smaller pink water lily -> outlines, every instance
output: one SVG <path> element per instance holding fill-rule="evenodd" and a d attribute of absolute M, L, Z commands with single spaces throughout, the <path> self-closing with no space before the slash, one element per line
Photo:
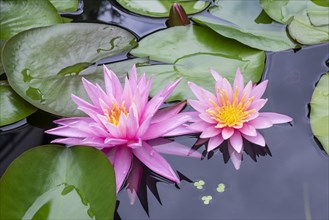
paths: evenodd
<path fill-rule="evenodd" d="M 64 118 L 54 121 L 61 126 L 47 131 L 45 133 L 67 137 L 54 140 L 53 143 L 62 143 L 72 145 L 86 145 L 95 147 L 102 150 L 108 157 L 114 167 L 116 178 L 116 188 L 118 193 L 126 179 L 132 204 L 135 199 L 141 177 L 142 170 L 141 162 L 154 172 L 177 183 L 180 181 L 176 174 L 168 163 L 159 153 L 164 153 L 185 156 L 190 156 L 200 158 L 201 154 L 197 152 L 190 153 L 190 148 L 183 145 L 163 138 L 163 137 L 182 135 L 192 133 L 185 123 L 191 120 L 191 113 L 179 113 L 185 106 L 184 102 L 160 109 L 162 105 L 178 84 L 180 80 L 166 86 L 157 94 L 153 98 L 149 100 L 149 93 L 152 83 L 152 79 L 146 80 L 145 73 L 138 79 L 135 65 L 132 69 L 129 78 L 125 77 L 125 83 L 123 89 L 117 75 L 104 66 L 104 74 L 105 92 L 99 85 L 95 85 L 83 78 L 82 81 L 85 89 L 92 103 L 89 103 L 72 94 L 72 99 L 87 116 L 81 117 Z M 130 177 L 126 177 L 130 172 Z"/>
<path fill-rule="evenodd" d="M 228 140 L 228 150 L 235 169 L 240 169 L 243 151 L 243 138 L 251 142 L 261 146 L 265 146 L 265 141 L 263 137 L 257 130 L 271 127 L 274 124 L 284 123 L 292 121 L 292 118 L 281 114 L 270 112 L 258 112 L 265 104 L 268 100 L 261 98 L 267 86 L 267 79 L 254 87 L 250 80 L 245 87 L 244 83 L 244 79 L 239 69 L 237 69 L 235 79 L 234 78 L 233 88 L 226 78 L 221 77 L 216 71 L 211 70 L 212 75 L 216 81 L 214 94 L 190 82 L 188 84 L 190 88 L 198 100 L 188 100 L 190 105 L 199 112 L 198 118 L 194 120 L 195 122 L 189 128 L 201 133 L 200 138 L 209 139 L 207 151 L 211 151 L 223 143 L 224 140 Z"/>

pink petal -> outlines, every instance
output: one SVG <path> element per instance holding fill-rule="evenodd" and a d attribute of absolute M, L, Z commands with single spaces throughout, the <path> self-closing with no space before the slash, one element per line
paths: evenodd
<path fill-rule="evenodd" d="M 87 94 L 89 98 L 94 104 L 95 105 L 99 105 L 98 101 L 100 94 L 99 90 L 98 90 L 97 86 L 96 86 L 84 78 L 82 78 L 83 85 Z"/>
<path fill-rule="evenodd" d="M 202 120 L 208 123 L 213 124 L 217 124 L 217 123 L 214 119 L 210 118 L 212 117 L 210 114 L 206 113 L 200 113 L 199 116 Z"/>
<path fill-rule="evenodd" d="M 293 119 L 290 117 L 282 114 L 270 112 L 261 112 L 260 114 L 261 116 L 266 118 L 272 122 L 274 124 L 284 123 L 291 122 Z"/>
<path fill-rule="evenodd" d="M 211 126 L 207 128 L 201 133 L 200 138 L 208 138 L 216 136 L 221 133 L 222 129 L 218 128 L 215 128 L 215 126 Z"/>
<path fill-rule="evenodd" d="M 135 201 L 140 184 L 142 177 L 143 169 L 141 164 L 139 160 L 135 159 L 133 159 L 132 164 L 132 168 L 128 177 L 127 182 L 127 191 L 131 206 L 132 205 L 136 202 Z"/>
<path fill-rule="evenodd" d="M 104 142 L 105 144 L 113 146 L 117 146 L 125 144 L 128 142 L 126 139 L 112 138 L 106 138 Z"/>
<path fill-rule="evenodd" d="M 191 82 L 188 82 L 188 85 L 193 93 L 196 97 L 198 99 L 206 104 L 212 105 L 211 104 L 209 101 L 210 99 L 212 100 L 216 100 L 216 97 L 210 92 L 202 88 Z"/>
<path fill-rule="evenodd" d="M 189 128 L 192 130 L 199 131 L 199 132 L 203 131 L 208 128 L 210 127 L 214 127 L 214 125 L 208 123 L 203 121 L 199 121 L 201 122 L 192 123 L 194 124 L 189 125 Z"/>
<path fill-rule="evenodd" d="M 132 154 L 129 148 L 125 147 L 118 147 L 115 154 L 114 165 L 115 174 L 116 178 L 116 192 L 118 193 L 121 188 L 124 181 L 128 173 L 131 166 L 132 156 Z"/>
<path fill-rule="evenodd" d="M 132 89 L 134 91 L 137 85 L 138 78 L 137 73 L 136 66 L 135 63 L 132 67 L 129 77 L 129 82 L 130 86 Z"/>
<path fill-rule="evenodd" d="M 230 143 L 233 148 L 234 148 L 236 152 L 241 153 L 243 148 L 243 140 L 241 135 L 239 131 L 235 131 L 231 138 L 229 140 Z"/>
<path fill-rule="evenodd" d="M 87 123 L 91 123 L 95 121 L 94 120 L 88 117 L 72 117 L 70 118 L 63 118 L 55 120 L 53 122 L 60 125 L 68 125 L 72 123 L 75 123 L 77 121 L 83 121 Z"/>
<path fill-rule="evenodd" d="M 44 132 L 50 134 L 54 135 L 63 136 L 69 137 L 82 138 L 89 136 L 90 136 L 90 134 L 75 128 L 72 128 L 68 126 L 61 126 L 56 128 L 54 128 L 46 131 Z"/>
<path fill-rule="evenodd" d="M 243 137 L 247 140 L 251 142 L 261 146 L 265 146 L 266 144 L 265 145 L 265 140 L 263 136 L 258 132 L 257 132 L 256 136 L 250 136 L 242 134 Z"/>
<path fill-rule="evenodd" d="M 122 91 L 122 87 L 120 81 L 116 75 L 115 73 L 114 73 L 110 70 L 104 65 L 103 66 L 104 76 L 104 80 L 106 89 L 106 93 L 108 94 L 112 94 L 113 96 L 117 98 L 121 97 Z"/>
<path fill-rule="evenodd" d="M 58 143 L 70 145 L 82 145 L 82 139 L 76 138 L 59 138 L 61 139 L 56 139 L 50 142 L 53 143 Z"/>
<path fill-rule="evenodd" d="M 266 80 L 262 82 L 253 88 L 250 94 L 250 96 L 254 96 L 254 100 L 261 98 L 265 91 L 268 83 L 268 80 Z"/>
<path fill-rule="evenodd" d="M 271 127 L 273 125 L 271 121 L 265 117 L 262 117 L 260 116 L 248 122 L 247 124 L 255 128 L 256 129 L 262 129 Z M 253 135 L 251 135 L 247 134 L 247 135 L 251 136 L 255 136 Z M 256 130 L 255 133 L 256 135 Z"/>
<path fill-rule="evenodd" d="M 197 158 L 201 158 L 202 156 L 200 153 L 186 146 L 179 143 L 172 141 L 167 142 L 169 143 L 164 143 L 159 145 L 153 146 L 153 149 L 160 153 L 182 156 L 188 156 Z"/>
<path fill-rule="evenodd" d="M 191 129 L 190 128 L 188 125 L 182 124 L 184 125 L 179 126 L 176 128 L 164 134 L 163 133 L 163 137 L 179 136 L 180 135 L 192 134 L 196 133 L 196 131 Z"/>
<path fill-rule="evenodd" d="M 208 143 L 207 152 L 209 152 L 218 147 L 224 140 L 220 135 L 218 135 L 210 138 Z"/>
<path fill-rule="evenodd" d="M 256 99 L 258 100 L 254 100 L 251 104 L 248 109 L 256 109 L 254 110 L 258 111 L 266 104 L 267 100 L 268 99 Z"/>
<path fill-rule="evenodd" d="M 210 69 L 210 71 L 212 75 L 215 80 L 215 81 L 219 81 L 223 79 L 220 75 L 219 73 L 212 69 Z"/>
<path fill-rule="evenodd" d="M 236 170 L 239 170 L 240 168 L 241 163 L 242 159 L 242 152 L 240 153 L 236 152 L 233 147 L 232 147 L 230 143 L 228 143 L 228 149 L 230 157 L 231 160 Z"/>
<path fill-rule="evenodd" d="M 225 140 L 229 139 L 234 133 L 234 128 L 228 127 L 224 127 L 222 130 L 222 136 L 224 139 Z"/>
<path fill-rule="evenodd" d="M 237 87 L 239 92 L 241 93 L 243 91 L 244 85 L 244 79 L 239 68 L 238 68 L 236 72 L 236 74 L 233 85 L 233 91 L 234 89 L 234 92 Z"/>
<path fill-rule="evenodd" d="M 257 135 L 257 131 L 256 130 L 253 126 L 249 125 L 249 123 L 244 123 L 243 127 L 239 129 L 239 133 L 240 132 L 245 135 L 251 136 L 255 136 Z"/>
<path fill-rule="evenodd" d="M 139 148 L 133 149 L 133 154 L 144 164 L 153 171 L 158 174 L 175 182 L 178 183 L 180 182 L 177 176 L 167 161 L 158 153 L 148 144 L 145 142 L 143 142 L 143 146 Z"/>
<path fill-rule="evenodd" d="M 139 125 L 139 121 L 137 109 L 135 104 L 133 103 L 130 109 L 126 122 L 126 135 L 128 139 L 133 139 L 135 138 L 138 131 Z"/>
<path fill-rule="evenodd" d="M 188 103 L 197 111 L 201 113 L 201 112 L 205 112 L 207 108 L 208 110 L 209 106 L 205 105 L 205 103 L 201 102 L 202 101 L 192 100 L 188 100 Z"/>
<path fill-rule="evenodd" d="M 222 88 L 221 88 L 222 90 L 226 91 L 226 93 L 231 103 L 232 101 L 233 94 L 233 90 L 231 86 L 231 85 L 226 78 L 223 78 L 222 84 Z"/>
<path fill-rule="evenodd" d="M 242 93 L 241 92 L 241 97 L 239 96 L 240 99 L 244 94 L 246 94 L 246 98 L 249 98 L 250 97 L 250 93 L 252 89 L 252 83 L 250 80 L 245 87 Z"/>
<path fill-rule="evenodd" d="M 179 103 L 178 103 L 169 107 L 164 108 L 157 111 L 153 117 L 151 123 L 156 123 L 161 121 L 166 120 L 175 115 L 176 115 L 185 107 L 186 103 L 187 102 L 181 102 Z"/>
<path fill-rule="evenodd" d="M 167 120 L 160 123 L 152 124 L 149 127 L 143 136 L 143 140 L 147 140 L 156 138 L 161 136 L 171 131 L 181 125 L 189 121 L 191 117 L 187 116 L 176 115 Z"/>

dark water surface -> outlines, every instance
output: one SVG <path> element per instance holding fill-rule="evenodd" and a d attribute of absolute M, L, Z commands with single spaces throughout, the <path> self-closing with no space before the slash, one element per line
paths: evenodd
<path fill-rule="evenodd" d="M 294 121 L 291 125 L 278 125 L 262 131 L 272 156 L 268 155 L 257 157 L 257 162 L 253 161 L 252 157 L 245 154 L 240 170 L 236 171 L 230 161 L 225 165 L 223 158 L 223 154 L 218 150 L 201 161 L 196 159 L 164 155 L 172 167 L 193 181 L 203 180 L 205 184 L 202 189 L 198 189 L 191 183 L 187 181 L 182 181 L 177 189 L 174 184 L 158 182 L 156 186 L 162 206 L 153 194 L 155 183 L 146 189 L 148 202 L 149 215 L 151 219 L 329 219 L 329 161 L 327 156 L 313 137 L 308 118 L 309 110 L 308 106 L 315 86 L 320 77 L 329 70 L 325 63 L 329 58 L 329 43 L 319 45 L 306 47 L 296 52 L 292 50 L 275 53 L 268 53 L 263 79 L 269 79 L 268 87 L 264 96 L 270 99 L 262 110 L 281 113 L 293 117 Z M 85 1 L 85 11 L 76 21 L 102 22 L 120 25 L 129 29 L 140 37 L 165 27 L 165 19 L 152 19 L 134 15 L 130 15 L 115 5 L 111 5 L 108 1 L 91 1 Z M 1 164 L 0 171 L 1 175 L 12 161 L 23 152 L 32 147 L 48 143 L 53 137 L 43 134 L 44 129 L 38 128 L 21 122 L 22 126 L 18 128 L 0 133 L 0 158 Z M 117 197 L 119 201 L 118 214 L 122 219 L 145 219 L 149 218 L 138 199 L 134 205 L 130 205 L 126 192 L 122 190 Z M 181 137 L 176 140 L 191 147 L 197 139 L 192 137 Z M 224 192 L 220 193 L 215 190 L 220 182 L 226 185 Z M 208 205 L 203 203 L 202 197 L 211 195 L 212 199 Z M 260 152 L 253 152 L 263 154 L 265 149 L 253 147 Z M 199 151 L 205 150 L 203 145 Z"/>

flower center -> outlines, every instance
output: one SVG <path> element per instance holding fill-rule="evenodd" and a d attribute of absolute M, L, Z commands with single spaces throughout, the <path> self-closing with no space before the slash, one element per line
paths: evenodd
<path fill-rule="evenodd" d="M 124 105 L 124 102 L 122 102 L 121 106 L 116 105 L 118 104 L 112 103 L 112 108 L 110 112 L 108 110 L 104 110 L 105 115 L 110 123 L 115 124 L 113 125 L 118 126 L 120 119 L 121 113 L 125 114 L 126 117 L 128 114 Z"/>
<path fill-rule="evenodd" d="M 232 127 L 242 127 L 244 122 L 247 122 L 249 117 L 251 113 L 255 111 L 255 109 L 248 109 L 253 100 L 253 97 L 246 99 L 246 93 L 244 93 L 241 99 L 238 98 L 239 94 L 238 88 L 236 88 L 232 98 L 232 103 L 230 100 L 225 90 L 217 88 L 217 92 L 221 100 L 221 106 L 219 106 L 212 100 L 210 100 L 214 107 L 215 108 L 210 108 L 205 111 L 213 116 L 211 118 L 218 122 L 215 128 Z"/>

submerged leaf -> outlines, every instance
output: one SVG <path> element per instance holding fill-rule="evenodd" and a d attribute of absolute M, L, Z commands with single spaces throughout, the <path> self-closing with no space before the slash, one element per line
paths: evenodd
<path fill-rule="evenodd" d="M 84 98 L 86 95 L 81 82 L 81 78 L 84 77 L 91 81 L 103 84 L 103 78 L 102 67 L 91 66 L 97 61 L 103 58 L 116 55 L 129 50 L 136 46 L 137 42 L 134 36 L 125 30 L 115 26 L 99 24 L 90 24 L 77 23 L 73 24 L 64 24 L 30 30 L 21 33 L 15 36 L 8 41 L 3 50 L 3 64 L 10 84 L 17 93 L 29 102 L 42 110 L 55 114 L 63 116 L 70 116 L 82 114 L 76 109 L 76 105 L 71 101 L 71 93 Z"/>
<path fill-rule="evenodd" d="M 14 92 L 13 90 L 7 82 L 8 81 L 0 81 L 0 126 L 2 126 L 17 122 L 17 121 L 21 120 L 30 115 L 37 110 L 36 108 L 27 102 Z"/>
<path fill-rule="evenodd" d="M 209 67 L 216 70 L 229 79 L 233 80 L 236 68 L 240 67 L 245 74 L 245 78 L 254 82 L 259 81 L 264 67 L 265 57 L 264 52 L 246 46 L 236 41 L 221 36 L 208 28 L 194 25 L 182 27 L 175 27 L 160 31 L 148 36 L 140 41 L 139 46 L 131 51 L 132 54 L 139 57 L 148 57 L 153 60 L 165 63 L 163 64 L 138 67 L 138 73 L 146 72 L 148 76 L 153 75 L 153 85 L 151 92 L 152 97 L 162 87 L 168 83 L 176 80 L 182 77 L 182 81 L 167 101 L 182 100 L 193 97 L 187 86 L 187 81 L 195 82 L 212 91 L 214 82 L 209 71 Z"/>
<path fill-rule="evenodd" d="M 0 181 L 0 219 L 112 219 L 116 203 L 115 184 L 114 170 L 106 156 L 101 152 L 94 148 L 79 146 L 68 148 L 57 145 L 46 145 L 34 148 L 24 153 L 11 164 L 2 177 Z"/>
<path fill-rule="evenodd" d="M 181 4 L 184 8 L 187 14 L 192 14 L 197 13 L 203 10 L 209 6 L 211 2 L 200 0 L 187 1 L 185 0 L 130 0 L 117 0 L 118 3 L 123 7 L 129 11 L 138 14 L 153 17 L 168 17 L 170 9 L 173 3 L 177 3 Z"/>
<path fill-rule="evenodd" d="M 310 112 L 310 120 L 312 131 L 315 136 L 320 142 L 324 148 L 328 155 L 329 153 L 329 98 L 329 73 L 325 73 L 320 79 L 313 93 L 312 98 L 310 104 L 311 109 Z"/>
<path fill-rule="evenodd" d="M 232 38 L 241 42 L 242 43 L 257 49 L 268 51 L 280 51 L 296 47 L 296 45 L 288 36 L 286 32 L 286 26 L 273 22 L 269 22 L 270 18 L 265 14 L 257 1 L 234 0 L 236 1 L 220 1 L 217 6 L 212 6 L 209 10 L 213 16 L 197 16 L 193 17 L 193 21 L 209 27 L 218 33 L 226 37 Z M 237 9 L 243 9 L 243 12 L 237 14 Z"/>

